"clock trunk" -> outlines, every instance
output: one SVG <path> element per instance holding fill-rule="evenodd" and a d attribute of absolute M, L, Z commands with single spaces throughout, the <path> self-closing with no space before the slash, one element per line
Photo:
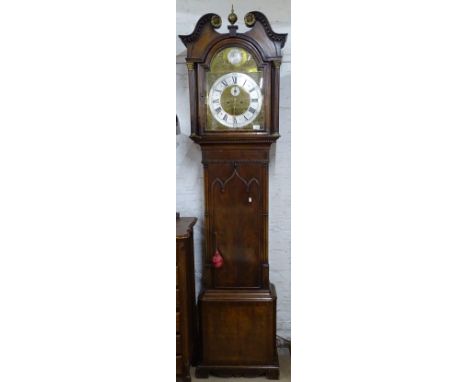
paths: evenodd
<path fill-rule="evenodd" d="M 208 257 L 205 262 L 206 267 L 204 272 L 206 288 L 252 289 L 269 288 L 268 277 L 267 243 L 268 239 L 268 177 L 269 147 L 254 145 L 226 145 L 222 147 L 209 145 L 202 147 L 205 183 L 205 218 L 206 246 Z M 217 250 L 224 259 L 223 267 L 219 268 L 211 267 L 211 257 Z"/>

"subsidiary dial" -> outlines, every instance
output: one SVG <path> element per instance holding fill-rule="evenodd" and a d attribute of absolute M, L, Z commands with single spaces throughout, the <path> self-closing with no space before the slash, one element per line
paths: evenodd
<path fill-rule="evenodd" d="M 230 50 L 227 56 L 228 61 L 233 65 L 239 65 L 242 61 L 242 53 L 239 49 L 235 48 L 234 48 Z"/>

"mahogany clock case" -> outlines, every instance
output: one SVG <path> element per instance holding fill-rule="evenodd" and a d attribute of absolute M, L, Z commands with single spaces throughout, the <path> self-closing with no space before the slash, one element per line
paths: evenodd
<path fill-rule="evenodd" d="M 203 284 L 198 300 L 199 333 L 197 377 L 206 377 L 210 374 L 231 376 L 236 375 L 264 375 L 271 379 L 279 379 L 279 368 L 276 344 L 276 313 L 277 297 L 275 288 L 269 279 L 268 234 L 269 214 L 269 173 L 270 147 L 279 137 L 279 104 L 281 53 L 288 35 L 273 32 L 267 17 L 258 11 L 249 12 L 243 20 L 249 29 L 246 33 L 238 33 L 237 17 L 232 10 L 229 18 L 228 33 L 218 33 L 222 18 L 213 13 L 206 14 L 200 18 L 191 34 L 179 36 L 187 50 L 186 57 L 190 102 L 191 139 L 201 146 L 204 186 L 204 250 L 202 276 Z M 215 131 L 207 127 L 207 113 L 211 113 L 207 104 L 207 75 L 214 56 L 230 46 L 250 52 L 262 74 L 263 98 L 261 113 L 263 124 L 261 129 L 239 129 L 221 126 Z M 212 257 L 220 251 L 223 261 L 220 266 L 215 266 Z"/>

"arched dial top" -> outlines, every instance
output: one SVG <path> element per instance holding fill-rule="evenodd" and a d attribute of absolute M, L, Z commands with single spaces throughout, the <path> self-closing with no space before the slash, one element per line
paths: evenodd
<path fill-rule="evenodd" d="M 258 68 L 255 59 L 245 48 L 233 46 L 221 50 L 213 57 L 206 77 L 207 81 L 206 85 L 207 121 L 207 130 L 224 130 L 228 129 L 263 130 L 263 73 Z"/>

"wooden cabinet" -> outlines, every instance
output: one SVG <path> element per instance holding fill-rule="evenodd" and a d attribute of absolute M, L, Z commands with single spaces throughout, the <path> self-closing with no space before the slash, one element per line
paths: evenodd
<path fill-rule="evenodd" d="M 190 364 L 193 362 L 196 337 L 196 316 L 195 295 L 194 272 L 193 239 L 193 227 L 197 220 L 196 218 L 177 218 L 176 221 L 176 369 L 177 381 L 183 382 L 191 381 L 190 372 Z"/>
<path fill-rule="evenodd" d="M 209 374 L 247 376 L 265 375 L 271 379 L 279 379 L 279 367 L 276 345 L 276 294 L 274 286 L 269 282 L 268 245 L 268 171 L 270 147 L 279 137 L 279 93 L 281 54 L 287 35 L 274 32 L 267 18 L 259 11 L 248 12 L 243 18 L 248 32 L 238 33 L 237 16 L 232 8 L 228 18 L 228 33 L 217 32 L 222 23 L 221 17 L 213 13 L 205 14 L 200 18 L 191 34 L 179 36 L 187 49 L 186 59 L 188 72 L 191 118 L 191 138 L 201 146 L 204 175 L 205 213 L 204 218 L 205 250 L 203 265 L 203 288 L 198 299 L 200 327 L 200 357 L 196 371 L 197 377 L 207 378 Z"/>

